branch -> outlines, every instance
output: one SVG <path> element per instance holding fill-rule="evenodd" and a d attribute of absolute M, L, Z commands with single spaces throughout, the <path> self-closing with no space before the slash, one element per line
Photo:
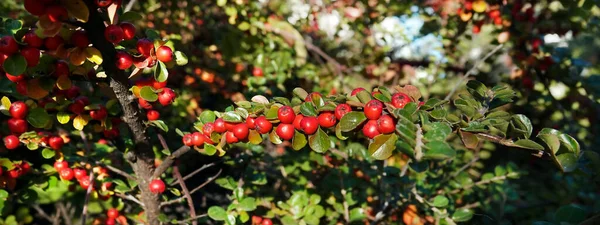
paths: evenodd
<path fill-rule="evenodd" d="M 132 201 L 143 207 L 144 205 L 143 203 L 136 198 L 134 196 L 120 193 L 115 193 L 115 196 L 120 197 L 120 198 Z"/>
<path fill-rule="evenodd" d="M 208 184 L 213 181 L 221 174 L 222 170 L 221 168 L 213 177 L 211 177 L 206 181 L 197 187 L 192 190 L 189 194 L 191 195 L 192 194 L 199 190 Z M 175 199 L 161 203 L 160 206 L 161 207 L 173 204 L 182 202 L 184 198 L 187 198 L 184 196 L 176 199 Z"/>
<path fill-rule="evenodd" d="M 57 202 L 56 204 L 57 208 L 60 213 L 60 214 L 63 218 L 64 222 L 65 225 L 71 225 L 72 223 L 71 218 L 67 213 L 67 209 L 63 203 L 61 202 Z"/>
<path fill-rule="evenodd" d="M 184 177 L 181 179 L 184 181 L 190 178 L 196 174 L 206 169 L 216 165 L 216 164 L 224 160 L 220 160 L 220 161 L 207 164 L 204 165 L 200 168 L 199 168 L 192 172 L 188 174 Z M 179 183 L 180 181 L 178 180 L 176 180 L 170 184 L 169 185 L 169 186 L 173 186 Z"/>
<path fill-rule="evenodd" d="M 341 170 L 338 170 L 338 172 L 341 188 L 341 193 L 343 198 L 344 216 L 344 220 L 348 223 L 350 222 L 349 213 L 349 206 L 347 201 L 346 200 L 346 193 L 345 186 L 343 180 L 342 173 L 341 175 Z"/>
<path fill-rule="evenodd" d="M 37 212 L 41 217 L 51 222 L 54 220 L 38 205 L 36 204 L 32 206 Z"/>
<path fill-rule="evenodd" d="M 423 142 L 423 134 L 421 126 L 418 124 L 417 123 L 417 128 L 415 140 L 415 159 L 418 161 L 420 161 L 423 156 L 423 150 L 422 152 Z"/>
<path fill-rule="evenodd" d="M 94 179 L 94 175 L 93 171 L 90 171 L 89 179 L 90 183 L 87 189 L 87 190 L 83 207 L 82 214 L 82 225 L 86 225 L 86 219 L 88 207 L 88 204 L 90 196 L 94 183 L 93 184 Z"/>
<path fill-rule="evenodd" d="M 183 192 L 186 199 L 187 199 L 188 205 L 190 212 L 190 216 L 195 219 L 196 215 L 195 209 L 194 207 L 193 200 L 187 187 L 182 177 L 178 167 L 176 164 L 173 168 L 173 173 L 175 178 L 178 180 Z M 193 225 L 197 225 L 197 221 L 193 220 L 192 223 Z"/>
<path fill-rule="evenodd" d="M 115 173 L 120 175 L 128 179 L 135 180 L 135 177 L 131 175 L 130 174 L 112 166 L 105 164 L 99 161 L 97 161 L 96 164 L 100 165 Z"/>
<path fill-rule="evenodd" d="M 197 222 L 196 220 L 207 216 L 207 214 L 202 214 L 191 218 L 189 218 L 185 220 L 174 222 L 177 224 L 186 224 L 191 221 L 193 222 L 191 223 Z"/>
<path fill-rule="evenodd" d="M 138 0 L 130 0 L 124 9 L 124 12 L 127 12 L 131 10 L 133 6 L 137 1 Z"/>
<path fill-rule="evenodd" d="M 519 174 L 515 172 L 512 172 L 502 176 L 497 176 L 486 180 L 482 180 L 478 182 L 463 186 L 460 187 L 455 189 L 448 192 L 444 192 L 443 190 L 440 194 L 441 195 L 448 193 L 449 194 L 456 194 L 462 191 L 463 190 L 467 190 L 472 188 L 475 186 L 487 184 L 495 181 L 499 181 L 507 179 L 511 176 L 515 176 Z"/>
<path fill-rule="evenodd" d="M 481 64 L 498 51 L 503 47 L 503 44 L 501 44 L 497 46 L 490 52 L 481 59 L 477 61 L 473 67 L 461 78 L 453 88 L 449 94 L 445 97 L 445 100 L 450 100 L 450 99 L 454 94 L 457 90 L 460 85 L 470 76 L 472 75 L 472 74 L 477 68 L 481 66 Z"/>
<path fill-rule="evenodd" d="M 170 167 L 176 158 L 178 158 L 186 153 L 191 150 L 191 148 L 187 146 L 184 145 L 167 157 L 155 170 L 152 176 L 153 179 L 159 177 L 166 171 L 166 169 Z M 169 150 L 169 148 L 166 142 L 162 136 L 162 134 L 157 134 L 163 148 Z"/>
<path fill-rule="evenodd" d="M 475 135 L 479 138 L 503 145 L 506 146 L 510 147 L 514 147 L 523 149 L 524 148 L 520 146 L 515 144 L 512 140 L 508 139 L 504 139 L 504 138 L 488 134 L 484 133 L 475 133 Z M 537 157 L 541 157 L 545 154 L 544 151 L 532 150 L 533 151 L 537 151 L 537 153 L 533 155 Z"/>

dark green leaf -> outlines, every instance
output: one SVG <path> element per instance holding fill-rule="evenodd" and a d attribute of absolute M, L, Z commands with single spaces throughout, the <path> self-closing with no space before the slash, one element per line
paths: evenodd
<path fill-rule="evenodd" d="M 164 132 L 168 132 L 169 128 L 168 127 L 163 120 L 155 120 L 150 122 L 151 125 L 156 127 L 164 131 Z"/>
<path fill-rule="evenodd" d="M 294 150 L 299 150 L 306 146 L 307 142 L 306 136 L 297 130 L 295 130 L 295 133 L 292 142 L 292 146 Z"/>
<path fill-rule="evenodd" d="M 167 81 L 169 74 L 167 67 L 164 63 L 159 61 L 156 68 L 155 69 L 154 77 L 156 81 L 161 82 Z"/>
<path fill-rule="evenodd" d="M 322 153 L 328 150 L 331 146 L 331 142 L 328 135 L 320 128 L 319 128 L 317 132 L 314 134 L 309 136 L 308 140 L 310 148 L 316 152 L 321 153 Z"/>
<path fill-rule="evenodd" d="M 317 116 L 317 112 L 313 105 L 309 102 L 304 102 L 300 107 L 300 113 L 301 113 L 305 116 Z"/>
<path fill-rule="evenodd" d="M 341 132 L 347 132 L 351 131 L 355 129 L 367 119 L 363 112 L 358 112 L 354 111 L 348 113 L 342 117 L 339 123 L 340 127 Z"/>
<path fill-rule="evenodd" d="M 514 143 L 514 144 L 522 148 L 536 150 L 543 151 L 544 149 L 544 147 L 537 143 L 531 140 L 527 139 L 521 139 L 515 142 Z"/>
<path fill-rule="evenodd" d="M 4 71 L 9 74 L 15 76 L 23 74 L 26 71 L 27 67 L 27 62 L 25 58 L 20 54 L 13 54 L 6 59 L 3 64 Z"/>
<path fill-rule="evenodd" d="M 40 108 L 35 108 L 31 110 L 30 110 L 26 118 L 29 123 L 33 126 L 37 128 L 43 128 L 47 126 L 50 121 L 50 117 L 48 113 L 44 109 Z"/>
<path fill-rule="evenodd" d="M 525 133 L 526 136 L 524 137 L 528 138 L 530 137 L 533 129 L 532 125 L 529 119 L 525 115 L 519 114 L 517 114 L 512 116 L 512 121 L 516 129 L 523 130 L 527 133 Z"/>
<path fill-rule="evenodd" d="M 467 84 L 467 89 L 471 95 L 481 101 L 482 100 L 484 99 L 487 94 L 488 88 L 482 83 L 478 81 L 474 80 L 469 80 Z"/>
<path fill-rule="evenodd" d="M 573 224 L 577 224 L 581 222 L 585 219 L 587 214 L 585 210 L 582 208 L 578 206 L 572 205 L 567 205 L 559 208 L 554 215 L 555 221 L 562 224 L 562 223 Z"/>
<path fill-rule="evenodd" d="M 222 117 L 225 122 L 229 122 L 236 123 L 242 122 L 242 117 L 237 113 L 233 111 L 228 111 L 230 112 L 225 112 Z"/>
<path fill-rule="evenodd" d="M 134 22 L 142 19 L 144 17 L 139 12 L 133 11 L 130 11 L 126 12 L 120 16 L 119 15 L 119 20 L 122 21 L 127 21 Z"/>
<path fill-rule="evenodd" d="M 392 133 L 393 134 L 383 134 L 376 136 L 371 144 L 369 144 L 368 151 L 372 158 L 379 160 L 383 160 L 389 158 L 392 154 L 395 149 L 396 142 L 398 139 L 397 135 Z"/>
<path fill-rule="evenodd" d="M 564 153 L 557 156 L 556 157 L 557 162 L 559 163 L 563 172 L 571 172 L 577 169 L 578 164 L 577 163 L 577 157 L 575 154 L 569 153 Z"/>
<path fill-rule="evenodd" d="M 425 148 L 428 150 L 424 152 L 423 158 L 426 159 L 442 160 L 455 157 L 456 153 L 456 151 L 449 146 L 446 142 L 440 141 L 432 141 L 425 144 Z"/>
<path fill-rule="evenodd" d="M 473 212 L 471 210 L 467 209 L 459 209 L 453 213 L 452 218 L 455 222 L 462 222 L 469 221 L 472 217 L 473 216 Z"/>

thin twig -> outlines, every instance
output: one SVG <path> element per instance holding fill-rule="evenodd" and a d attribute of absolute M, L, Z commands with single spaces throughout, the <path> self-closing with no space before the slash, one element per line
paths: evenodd
<path fill-rule="evenodd" d="M 418 124 L 417 123 L 417 128 L 415 140 L 415 159 L 418 161 L 420 161 L 423 156 L 423 150 L 422 152 L 423 143 L 422 138 L 423 140 L 423 133 L 420 125 Z"/>
<path fill-rule="evenodd" d="M 500 50 L 503 46 L 503 44 L 501 44 L 497 46 L 491 51 L 481 59 L 477 61 L 473 67 L 469 70 L 466 73 L 457 83 L 453 88 L 449 94 L 445 97 L 445 100 L 450 100 L 450 99 L 454 94 L 457 90 L 460 85 L 462 85 L 463 82 L 468 79 L 468 77 L 472 75 L 472 73 L 476 71 L 478 67 L 480 67 L 484 62 L 485 61 L 495 53 Z"/>
<path fill-rule="evenodd" d="M 163 161 L 155 170 L 152 177 L 155 178 L 160 177 L 164 171 L 172 165 L 176 158 L 178 158 L 186 153 L 191 150 L 191 148 L 187 146 L 182 146 L 177 150 L 167 157 Z"/>
<path fill-rule="evenodd" d="M 124 12 L 127 12 L 131 10 L 133 6 L 136 2 L 138 0 L 130 0 L 124 9 Z"/>
<path fill-rule="evenodd" d="M 63 218 L 64 222 L 65 225 L 71 225 L 72 223 L 71 218 L 67 213 L 68 211 L 64 204 L 62 202 L 58 202 L 56 203 L 57 209 L 60 213 L 60 214 Z"/>
<path fill-rule="evenodd" d="M 184 194 L 184 195 L 187 199 L 188 205 L 190 212 L 190 217 L 195 219 L 196 215 L 193 200 L 187 187 L 182 177 L 178 167 L 176 164 L 173 168 L 173 174 L 177 180 L 178 180 Z M 193 225 L 197 225 L 197 220 L 193 220 L 191 221 Z"/>
<path fill-rule="evenodd" d="M 448 179 L 455 177 L 461 173 L 463 171 L 469 168 L 476 162 L 480 159 L 480 155 L 478 154 L 466 164 L 458 170 L 451 175 Z"/>
<path fill-rule="evenodd" d="M 208 164 L 203 165 L 201 168 L 199 168 L 183 177 L 183 181 L 184 181 L 192 177 L 198 173 L 206 169 L 216 165 L 216 164 L 221 162 L 224 160 L 218 160 L 220 161 L 210 163 Z M 169 186 L 173 186 L 178 184 L 179 182 L 179 180 L 176 180 L 169 184 Z"/>
<path fill-rule="evenodd" d="M 342 173 L 341 175 L 341 170 L 338 170 L 339 180 L 340 180 L 341 192 L 343 198 L 344 216 L 345 221 L 348 223 L 350 222 L 349 215 L 349 206 L 347 201 L 346 200 L 346 193 L 345 186 L 343 180 Z"/>
<path fill-rule="evenodd" d="M 211 177 L 206 181 L 197 187 L 190 191 L 190 195 L 194 193 L 202 188 L 208 184 L 213 181 L 221 174 L 222 170 L 223 169 L 220 169 L 217 174 L 212 177 Z M 161 203 L 160 206 L 161 207 L 168 205 L 169 205 L 182 202 L 185 197 L 184 195 L 183 197 L 179 197 L 179 198 L 164 202 Z"/>
<path fill-rule="evenodd" d="M 199 219 L 207 216 L 207 214 L 202 214 L 191 218 L 185 219 L 187 220 L 177 221 L 176 224 L 186 224 L 191 221 L 194 222 Z"/>
<path fill-rule="evenodd" d="M 115 196 L 119 197 L 123 199 L 129 200 L 136 203 L 142 207 L 144 207 L 144 205 L 141 201 L 134 197 L 135 196 L 119 193 L 115 193 Z"/>
<path fill-rule="evenodd" d="M 99 161 L 97 161 L 96 164 L 97 164 L 108 169 L 109 170 L 115 173 L 125 177 L 126 178 L 131 180 L 135 180 L 135 177 L 117 168 L 106 164 Z"/>
<path fill-rule="evenodd" d="M 84 130 L 80 130 L 80 136 L 84 144 L 86 152 L 86 157 L 89 157 L 89 155 L 91 151 L 91 147 L 87 139 L 86 134 L 82 131 Z"/>
<path fill-rule="evenodd" d="M 41 217 L 49 221 L 50 222 L 52 222 L 53 219 L 38 205 L 36 204 L 32 206 L 37 212 Z"/>
<path fill-rule="evenodd" d="M 94 183 L 93 184 L 94 179 L 94 175 L 93 171 L 90 171 L 89 180 L 90 181 L 87 190 L 86 194 L 83 208 L 82 213 L 82 223 L 80 224 L 85 225 L 86 223 L 86 219 L 88 208 L 88 204 L 90 196 Z"/>
<path fill-rule="evenodd" d="M 512 172 L 502 176 L 497 176 L 486 180 L 482 180 L 478 182 L 463 186 L 459 187 L 448 192 L 446 192 L 442 191 L 441 194 L 446 194 L 444 193 L 452 194 L 456 194 L 462 191 L 463 190 L 467 190 L 472 188 L 475 186 L 487 184 L 495 181 L 499 181 L 507 179 L 512 176 L 515 176 L 519 174 L 515 172 Z"/>

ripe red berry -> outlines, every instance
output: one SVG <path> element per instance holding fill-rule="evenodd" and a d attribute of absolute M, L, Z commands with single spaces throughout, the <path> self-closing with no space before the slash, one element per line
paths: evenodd
<path fill-rule="evenodd" d="M 267 120 L 265 116 L 259 116 L 259 117 L 255 119 L 254 124 L 255 122 L 255 128 L 259 133 L 264 134 L 265 134 L 271 131 L 272 129 L 272 124 L 271 122 Z"/>
<path fill-rule="evenodd" d="M 68 106 L 69 111 L 71 111 L 73 113 L 78 115 L 83 113 L 85 109 L 85 105 L 82 104 L 78 102 L 74 102 Z"/>
<path fill-rule="evenodd" d="M 112 24 L 105 28 L 104 35 L 106 39 L 107 40 L 112 43 L 114 44 L 118 44 L 120 42 L 124 39 L 124 33 L 123 29 L 120 26 Z"/>
<path fill-rule="evenodd" d="M 171 89 L 169 88 L 164 88 L 162 92 L 158 94 L 158 100 L 161 105 L 166 106 L 171 104 L 175 98 L 176 96 L 175 92 Z"/>
<path fill-rule="evenodd" d="M 226 143 L 227 142 L 229 144 L 233 144 L 239 142 L 239 140 L 232 131 L 229 131 L 225 132 Z"/>
<path fill-rule="evenodd" d="M 277 116 L 281 123 L 285 124 L 289 124 L 293 123 L 294 120 L 296 115 L 295 114 L 291 106 L 283 106 L 278 109 L 278 113 Z"/>
<path fill-rule="evenodd" d="M 167 81 L 166 80 L 162 82 L 159 82 L 153 79 L 152 80 L 152 87 L 157 90 L 161 89 L 166 87 L 167 83 Z"/>
<path fill-rule="evenodd" d="M 263 219 L 263 218 L 259 216 L 253 215 L 251 221 L 252 221 L 252 225 L 261 225 L 261 223 Z"/>
<path fill-rule="evenodd" d="M 103 8 L 107 7 L 114 2 L 112 1 L 114 0 L 95 0 L 95 2 L 98 7 Z"/>
<path fill-rule="evenodd" d="M 206 123 L 205 123 L 202 129 L 203 134 L 207 135 L 211 135 L 214 130 L 215 130 L 215 126 L 214 123 L 210 122 Z"/>
<path fill-rule="evenodd" d="M 364 108 L 364 112 L 366 117 L 371 120 L 376 120 L 381 116 L 383 109 L 383 105 L 380 101 L 373 99 L 366 104 Z"/>
<path fill-rule="evenodd" d="M 168 62 L 172 61 L 173 57 L 173 52 L 171 48 L 163 45 L 156 50 L 156 56 L 159 61 L 164 62 Z"/>
<path fill-rule="evenodd" d="M 364 126 L 362 130 L 364 135 L 369 138 L 372 139 L 376 136 L 380 134 L 378 130 L 377 121 L 378 120 L 369 120 Z"/>
<path fill-rule="evenodd" d="M 337 120 L 341 120 L 342 117 L 346 114 L 352 111 L 352 109 L 350 105 L 343 103 L 337 106 L 334 113 L 337 119 Z"/>
<path fill-rule="evenodd" d="M 246 119 L 246 124 L 249 129 L 254 129 L 255 127 L 255 118 L 253 118 L 249 116 Z"/>
<path fill-rule="evenodd" d="M 286 140 L 290 140 L 293 138 L 295 131 L 295 130 L 292 124 L 279 124 L 276 130 L 276 133 L 281 139 Z M 306 117 L 305 118 L 306 120 Z"/>
<path fill-rule="evenodd" d="M 74 177 L 74 173 L 72 169 L 70 168 L 63 168 L 63 169 L 59 171 L 59 175 L 61 179 L 66 180 L 72 180 Z"/>
<path fill-rule="evenodd" d="M 353 91 L 352 89 L 351 96 L 354 96 L 360 92 L 366 89 L 363 88 L 361 87 L 357 88 L 356 87 Z"/>
<path fill-rule="evenodd" d="M 49 145 L 52 149 L 56 150 L 60 150 L 63 146 L 65 144 L 63 138 L 62 138 L 58 136 L 54 136 L 49 138 Z"/>
<path fill-rule="evenodd" d="M 302 114 L 297 114 L 293 122 L 294 127 L 296 130 L 300 130 L 300 131 L 302 130 L 301 123 L 301 122 L 304 117 L 304 115 Z"/>
<path fill-rule="evenodd" d="M 100 106 L 100 108 L 96 110 L 91 110 L 90 112 L 90 116 L 92 119 L 100 121 L 106 118 L 108 114 L 107 110 L 104 106 Z"/>
<path fill-rule="evenodd" d="M 264 218 L 262 222 L 262 225 L 273 225 L 273 222 L 270 220 L 272 219 Z"/>
<path fill-rule="evenodd" d="M 8 177 L 16 179 L 17 178 L 21 176 L 22 174 L 22 172 L 20 168 L 16 167 L 15 168 L 9 171 L 8 172 Z"/>
<path fill-rule="evenodd" d="M 5 36 L 1 38 L 0 39 L 0 52 L 5 54 L 9 56 L 17 52 L 19 49 L 18 43 L 16 41 L 13 36 Z"/>
<path fill-rule="evenodd" d="M 155 194 L 159 194 L 164 192 L 165 190 L 165 185 L 163 181 L 159 179 L 155 179 L 150 182 L 149 187 L 150 192 L 154 193 Z"/>
<path fill-rule="evenodd" d="M 83 169 L 79 168 L 75 168 L 74 170 L 73 168 L 74 176 L 77 180 L 81 180 L 80 179 L 87 176 L 87 171 Z"/>
<path fill-rule="evenodd" d="M 16 83 L 25 79 L 25 76 L 23 74 L 14 76 L 15 75 L 6 74 L 7 79 L 9 79 L 11 81 Z"/>
<path fill-rule="evenodd" d="M 46 8 L 46 13 L 48 17 L 48 19 L 52 22 L 59 22 L 64 21 L 68 19 L 68 11 L 63 6 L 59 5 L 53 5 Z"/>
<path fill-rule="evenodd" d="M 19 135 L 27 131 L 28 129 L 28 125 L 26 121 L 22 119 L 12 118 L 8 120 L 8 125 L 10 132 L 14 134 Z"/>
<path fill-rule="evenodd" d="M 28 112 L 28 107 L 24 102 L 20 101 L 15 101 L 17 102 L 13 102 L 10 107 L 9 110 L 10 115 L 14 118 L 20 119 L 24 119 L 26 116 Z"/>
<path fill-rule="evenodd" d="M 71 39 L 70 38 L 72 44 L 76 46 L 76 47 L 83 48 L 87 47 L 89 44 L 89 40 L 86 32 L 82 30 L 77 30 L 72 34 Z"/>
<path fill-rule="evenodd" d="M 32 31 L 30 31 L 25 34 L 23 38 L 23 42 L 25 42 L 29 47 L 40 48 L 44 43 L 43 39 L 38 36 Z"/>
<path fill-rule="evenodd" d="M 64 39 L 61 36 L 57 35 L 55 36 L 46 38 L 44 44 L 47 50 L 54 50 L 58 49 L 59 46 L 64 43 Z"/>
<path fill-rule="evenodd" d="M 393 107 L 398 108 L 404 108 L 404 106 L 410 102 L 411 102 L 411 97 L 404 93 L 397 93 L 392 96 L 392 98 L 391 103 Z"/>
<path fill-rule="evenodd" d="M 68 163 L 69 162 L 64 161 L 60 160 L 62 161 L 55 161 L 54 165 L 53 166 L 56 171 L 60 171 L 65 168 L 69 168 Z M 85 172 L 84 173 L 85 175 Z"/>
<path fill-rule="evenodd" d="M 319 124 L 321 127 L 328 128 L 335 126 L 335 125 L 337 121 L 336 117 L 333 113 L 329 112 L 322 112 L 318 117 Z"/>
<path fill-rule="evenodd" d="M 218 133 L 222 133 L 226 131 L 227 131 L 226 123 L 225 122 L 222 118 L 219 118 L 215 120 L 214 125 L 214 131 Z"/>
<path fill-rule="evenodd" d="M 160 116 L 160 113 L 158 111 L 154 110 L 148 110 L 147 115 L 147 119 L 150 121 L 158 120 Z"/>
<path fill-rule="evenodd" d="M 36 0 L 25 0 L 24 3 L 24 8 L 31 14 L 36 16 L 40 16 L 45 14 L 46 13 L 46 9 L 45 5 L 42 1 Z"/>
<path fill-rule="evenodd" d="M 265 74 L 263 74 L 263 70 L 259 67 L 254 67 L 252 70 L 252 75 L 256 77 L 261 77 Z"/>
<path fill-rule="evenodd" d="M 25 58 L 27 63 L 27 67 L 34 67 L 38 65 L 40 58 L 40 50 L 36 48 L 32 47 L 23 47 L 25 48 L 21 49 L 20 54 Z"/>
<path fill-rule="evenodd" d="M 194 144 L 192 137 L 192 134 L 185 134 L 182 139 L 183 144 L 187 146 L 193 146 Z"/>
<path fill-rule="evenodd" d="M 394 120 L 390 115 L 386 114 L 387 115 L 382 115 L 377 121 L 377 128 L 379 133 L 387 134 L 391 133 L 395 131 L 395 125 Z"/>
<path fill-rule="evenodd" d="M 3 139 L 5 147 L 9 150 L 12 150 L 18 147 L 20 144 L 19 138 L 15 135 L 9 135 L 5 137 Z"/>
<path fill-rule="evenodd" d="M 119 212 L 118 210 L 114 208 L 111 208 L 107 210 L 107 217 L 110 219 L 117 219 L 115 218 L 119 217 Z"/>
<path fill-rule="evenodd" d="M 92 185 L 92 182 L 90 180 L 89 176 L 86 175 L 86 176 L 81 179 L 78 180 L 81 187 L 86 190 L 91 186 L 89 185 Z M 92 186 L 92 190 L 93 190 L 93 186 Z"/>
<path fill-rule="evenodd" d="M 123 51 L 119 51 L 116 55 L 116 65 L 119 69 L 123 70 L 127 69 L 133 65 L 133 57 L 129 54 Z"/>
<path fill-rule="evenodd" d="M 194 132 L 192 135 L 192 141 L 193 145 L 198 146 L 203 146 L 205 141 L 204 139 L 204 135 L 201 134 L 203 133 L 198 132 Z"/>
<path fill-rule="evenodd" d="M 152 109 L 152 107 L 151 103 L 147 101 L 142 98 L 138 98 L 138 102 L 141 107 L 145 109 Z"/>
<path fill-rule="evenodd" d="M 234 126 L 232 131 L 236 138 L 240 139 L 238 140 L 243 140 L 247 138 L 249 133 L 249 129 L 247 124 L 245 123 L 239 123 Z"/>
<path fill-rule="evenodd" d="M 124 40 L 130 40 L 134 38 L 136 33 L 136 27 L 132 24 L 127 22 L 123 22 L 119 25 L 123 31 L 124 36 Z"/>
<path fill-rule="evenodd" d="M 70 74 L 70 70 L 69 66 L 66 61 L 60 60 L 55 64 L 55 68 L 54 73 L 55 77 L 59 77 L 64 75 L 68 76 Z"/>
<path fill-rule="evenodd" d="M 153 42 L 148 39 L 139 39 L 136 45 L 136 48 L 139 53 L 146 57 L 148 57 L 151 55 L 151 51 L 154 49 L 154 45 Z"/>
<path fill-rule="evenodd" d="M 309 135 L 314 134 L 317 130 L 319 126 L 319 120 L 315 117 L 310 116 L 306 116 L 301 120 L 300 125 L 302 129 L 301 129 L 304 133 Z"/>

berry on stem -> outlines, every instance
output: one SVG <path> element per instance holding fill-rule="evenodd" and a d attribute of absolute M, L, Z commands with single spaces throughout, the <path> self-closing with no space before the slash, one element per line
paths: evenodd
<path fill-rule="evenodd" d="M 155 194 L 160 194 L 164 192 L 166 187 L 163 181 L 159 179 L 155 179 L 150 182 L 149 187 L 150 192 L 154 193 Z"/>
<path fill-rule="evenodd" d="M 296 115 L 295 114 L 291 106 L 283 106 L 278 109 L 278 113 L 277 116 L 281 123 L 285 124 L 289 124 L 293 123 L 294 120 Z"/>
<path fill-rule="evenodd" d="M 279 124 L 276 130 L 276 133 L 281 139 L 286 140 L 290 140 L 293 138 L 295 130 L 292 124 Z"/>
<path fill-rule="evenodd" d="M 28 107 L 24 102 L 20 101 L 15 101 L 17 102 L 13 102 L 10 107 L 9 110 L 10 115 L 14 118 L 20 119 L 24 119 L 26 116 L 28 112 Z"/>
<path fill-rule="evenodd" d="M 381 115 L 383 111 L 383 104 L 378 100 L 372 99 L 374 100 L 371 100 L 365 105 L 364 110 L 365 115 L 368 119 L 373 120 L 377 120 Z"/>

